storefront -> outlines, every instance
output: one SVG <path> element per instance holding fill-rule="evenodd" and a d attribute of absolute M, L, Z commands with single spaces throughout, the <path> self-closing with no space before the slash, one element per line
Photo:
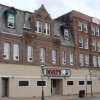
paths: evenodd
<path fill-rule="evenodd" d="M 0 69 L 3 69 L 1 70 L 0 71 L 0 88 L 1 92 L 0 93 L 0 97 L 6 96 L 11 97 L 36 97 L 41 96 L 42 87 L 41 72 L 41 67 L 39 66 L 20 65 L 9 64 L 0 64 Z M 43 78 L 44 94 L 46 96 L 50 96 L 56 94 L 64 95 L 75 94 L 79 94 L 80 89 L 81 90 L 85 90 L 86 93 L 86 82 L 87 84 L 87 93 L 91 93 L 91 84 L 90 80 L 89 71 L 86 69 L 75 69 L 59 68 L 55 67 L 57 68 L 44 68 L 44 80 Z M 99 78 L 97 74 L 100 74 L 97 70 L 95 73 L 97 75 L 93 75 L 92 78 L 92 87 L 93 93 L 98 92 L 100 92 L 100 82 Z M 87 82 L 86 79 L 86 74 L 87 76 Z"/>

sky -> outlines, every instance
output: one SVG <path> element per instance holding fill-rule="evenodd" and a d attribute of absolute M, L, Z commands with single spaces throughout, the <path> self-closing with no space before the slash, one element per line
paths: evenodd
<path fill-rule="evenodd" d="M 89 16 L 99 18 L 100 20 L 100 0 L 0 0 L 0 4 L 6 5 L 12 7 L 14 7 L 18 9 L 26 11 L 33 12 L 39 8 L 40 8 L 43 3 L 46 9 L 53 19 L 65 14 L 73 10 L 75 10 L 85 14 Z"/>

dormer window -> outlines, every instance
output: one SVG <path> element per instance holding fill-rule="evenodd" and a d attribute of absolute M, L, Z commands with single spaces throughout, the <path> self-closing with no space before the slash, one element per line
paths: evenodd
<path fill-rule="evenodd" d="M 6 26 L 10 28 L 16 28 L 16 15 L 17 13 L 15 8 L 11 7 L 10 9 L 6 10 L 4 14 L 6 14 L 3 16 L 6 16 Z"/>
<path fill-rule="evenodd" d="M 70 40 L 69 39 L 69 34 L 68 29 L 64 29 L 64 39 Z"/>
<path fill-rule="evenodd" d="M 14 15 L 13 14 L 9 14 L 8 17 L 8 27 L 14 28 Z"/>
<path fill-rule="evenodd" d="M 40 21 L 35 21 L 35 32 L 40 33 L 42 32 L 42 22 Z"/>
<path fill-rule="evenodd" d="M 45 34 L 50 35 L 50 24 L 46 23 L 44 23 L 44 33 L 47 33 Z"/>

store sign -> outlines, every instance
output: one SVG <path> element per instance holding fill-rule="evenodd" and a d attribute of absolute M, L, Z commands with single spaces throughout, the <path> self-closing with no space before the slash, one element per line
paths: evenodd
<path fill-rule="evenodd" d="M 71 73 L 70 69 L 63 69 L 51 68 L 44 68 L 44 76 L 47 77 L 68 77 L 72 74 Z"/>
<path fill-rule="evenodd" d="M 100 24 L 100 22 L 98 18 L 92 17 L 92 22 L 98 24 Z"/>

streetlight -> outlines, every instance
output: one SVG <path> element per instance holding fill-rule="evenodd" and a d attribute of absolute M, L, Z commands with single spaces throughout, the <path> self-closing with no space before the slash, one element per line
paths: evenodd
<path fill-rule="evenodd" d="M 44 95 L 43 84 L 44 72 L 44 65 L 41 65 L 42 74 L 41 74 L 42 86 L 42 95 L 41 100 L 44 100 Z"/>

